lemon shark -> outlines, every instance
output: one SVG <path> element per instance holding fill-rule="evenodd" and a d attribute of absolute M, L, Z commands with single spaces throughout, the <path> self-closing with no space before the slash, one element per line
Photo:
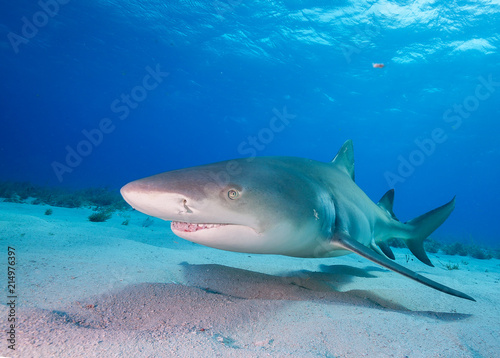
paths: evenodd
<path fill-rule="evenodd" d="M 426 265 L 433 266 L 423 247 L 424 240 L 448 218 L 455 205 L 455 199 L 440 207 L 405 223 L 398 220 L 393 212 L 394 190 L 389 190 L 376 205 L 354 182 L 354 163 L 352 140 L 347 140 L 331 162 L 325 163 L 297 157 L 258 157 L 226 161 L 162 173 L 128 183 L 121 190 L 122 197 L 134 208 L 146 214 L 171 222 L 171 228 L 174 234 L 187 240 L 210 247 L 229 251 L 260 254 L 274 254 L 308 258 L 323 258 L 355 253 L 382 266 L 444 293 L 474 301 L 472 297 L 427 278 L 394 262 L 395 257 L 386 241 L 392 238 L 398 238 L 404 241 L 413 254 Z"/>

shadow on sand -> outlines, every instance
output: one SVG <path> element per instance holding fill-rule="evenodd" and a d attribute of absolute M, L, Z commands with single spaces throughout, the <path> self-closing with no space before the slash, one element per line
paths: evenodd
<path fill-rule="evenodd" d="M 467 314 L 425 311 L 414 311 L 395 301 L 384 298 L 369 290 L 358 290 L 342 291 L 342 287 L 351 282 L 356 276 L 369 279 L 378 277 L 371 272 L 384 272 L 388 270 L 375 266 L 369 266 L 364 269 L 343 265 L 321 265 L 319 272 L 302 270 L 289 272 L 279 276 L 271 275 L 215 264 L 194 265 L 184 262 L 180 265 L 184 268 L 185 281 L 188 286 L 200 288 L 206 292 L 235 298 L 252 300 L 319 301 L 326 303 L 350 305 L 395 311 L 407 314 L 423 316 L 445 321 L 463 320 L 471 316 Z"/>
<path fill-rule="evenodd" d="M 395 312 L 416 317 L 428 318 L 444 321 L 454 321 L 468 319 L 471 315 L 466 314 L 424 311 L 413 311 L 396 302 L 384 298 L 371 291 L 363 290 L 353 290 L 342 292 L 338 290 L 355 277 L 375 278 L 370 272 L 384 270 L 377 267 L 369 267 L 362 269 L 342 265 L 322 266 L 320 272 L 301 271 L 291 272 L 284 276 L 275 276 L 216 264 L 194 265 L 185 262 L 180 265 L 184 271 L 185 283 L 143 283 L 130 285 L 121 290 L 88 298 L 57 311 L 44 311 L 43 315 L 49 326 L 72 326 L 76 328 L 85 328 L 115 330 L 152 330 L 168 334 L 204 331 L 208 327 L 219 329 L 254 323 L 262 319 L 269 320 L 280 311 L 289 308 L 293 301 L 305 301 L 315 304 L 328 304 Z"/>

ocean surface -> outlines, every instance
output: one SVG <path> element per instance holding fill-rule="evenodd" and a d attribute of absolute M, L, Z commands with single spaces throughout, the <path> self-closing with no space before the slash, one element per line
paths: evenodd
<path fill-rule="evenodd" d="M 403 222 L 445 203 L 457 195 L 456 210 L 436 233 L 439 237 L 497 246 L 500 233 L 498 222 L 500 190 L 500 3 L 496 1 L 243 1 L 239 0 L 185 1 L 20 0 L 2 3 L 0 14 L 0 181 L 28 181 L 38 185 L 71 188 L 105 187 L 117 189 L 132 180 L 165 171 L 234 158 L 276 155 L 304 157 L 329 162 L 346 139 L 354 140 L 357 184 L 376 202 L 390 187 L 396 189 L 395 213 Z"/>

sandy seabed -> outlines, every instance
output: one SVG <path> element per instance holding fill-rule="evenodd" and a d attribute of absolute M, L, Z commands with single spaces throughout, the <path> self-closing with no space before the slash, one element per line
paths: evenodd
<path fill-rule="evenodd" d="M 465 257 L 430 254 L 436 267 L 432 268 L 408 257 L 409 250 L 395 249 L 397 261 L 430 278 L 473 296 L 478 302 L 467 301 L 441 293 L 380 267 L 356 255 L 325 259 L 301 259 L 270 255 L 254 255 L 226 252 L 189 243 L 173 235 L 167 222 L 156 219 L 150 227 L 142 227 L 146 217 L 138 212 L 116 213 L 108 222 L 94 223 L 86 220 L 92 210 L 55 208 L 50 216 L 44 215 L 47 206 L 7 203 L 0 203 L 0 279 L 3 295 L 0 307 L 0 355 L 7 357 L 441 357 L 500 357 L 500 259 L 482 260 Z M 12 311 L 8 304 L 8 247 L 15 248 L 15 351 L 8 348 L 9 315 Z M 458 264 L 459 270 L 445 269 L 447 263 Z M 128 218 L 129 225 L 121 225 Z"/>

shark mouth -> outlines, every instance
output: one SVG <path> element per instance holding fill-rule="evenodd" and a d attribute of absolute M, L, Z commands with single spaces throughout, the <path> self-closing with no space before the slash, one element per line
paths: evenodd
<path fill-rule="evenodd" d="M 172 221 L 171 224 L 171 229 L 183 232 L 194 232 L 207 229 L 211 229 L 220 227 L 229 225 L 227 224 L 218 224 L 190 223 L 184 222 Z"/>

